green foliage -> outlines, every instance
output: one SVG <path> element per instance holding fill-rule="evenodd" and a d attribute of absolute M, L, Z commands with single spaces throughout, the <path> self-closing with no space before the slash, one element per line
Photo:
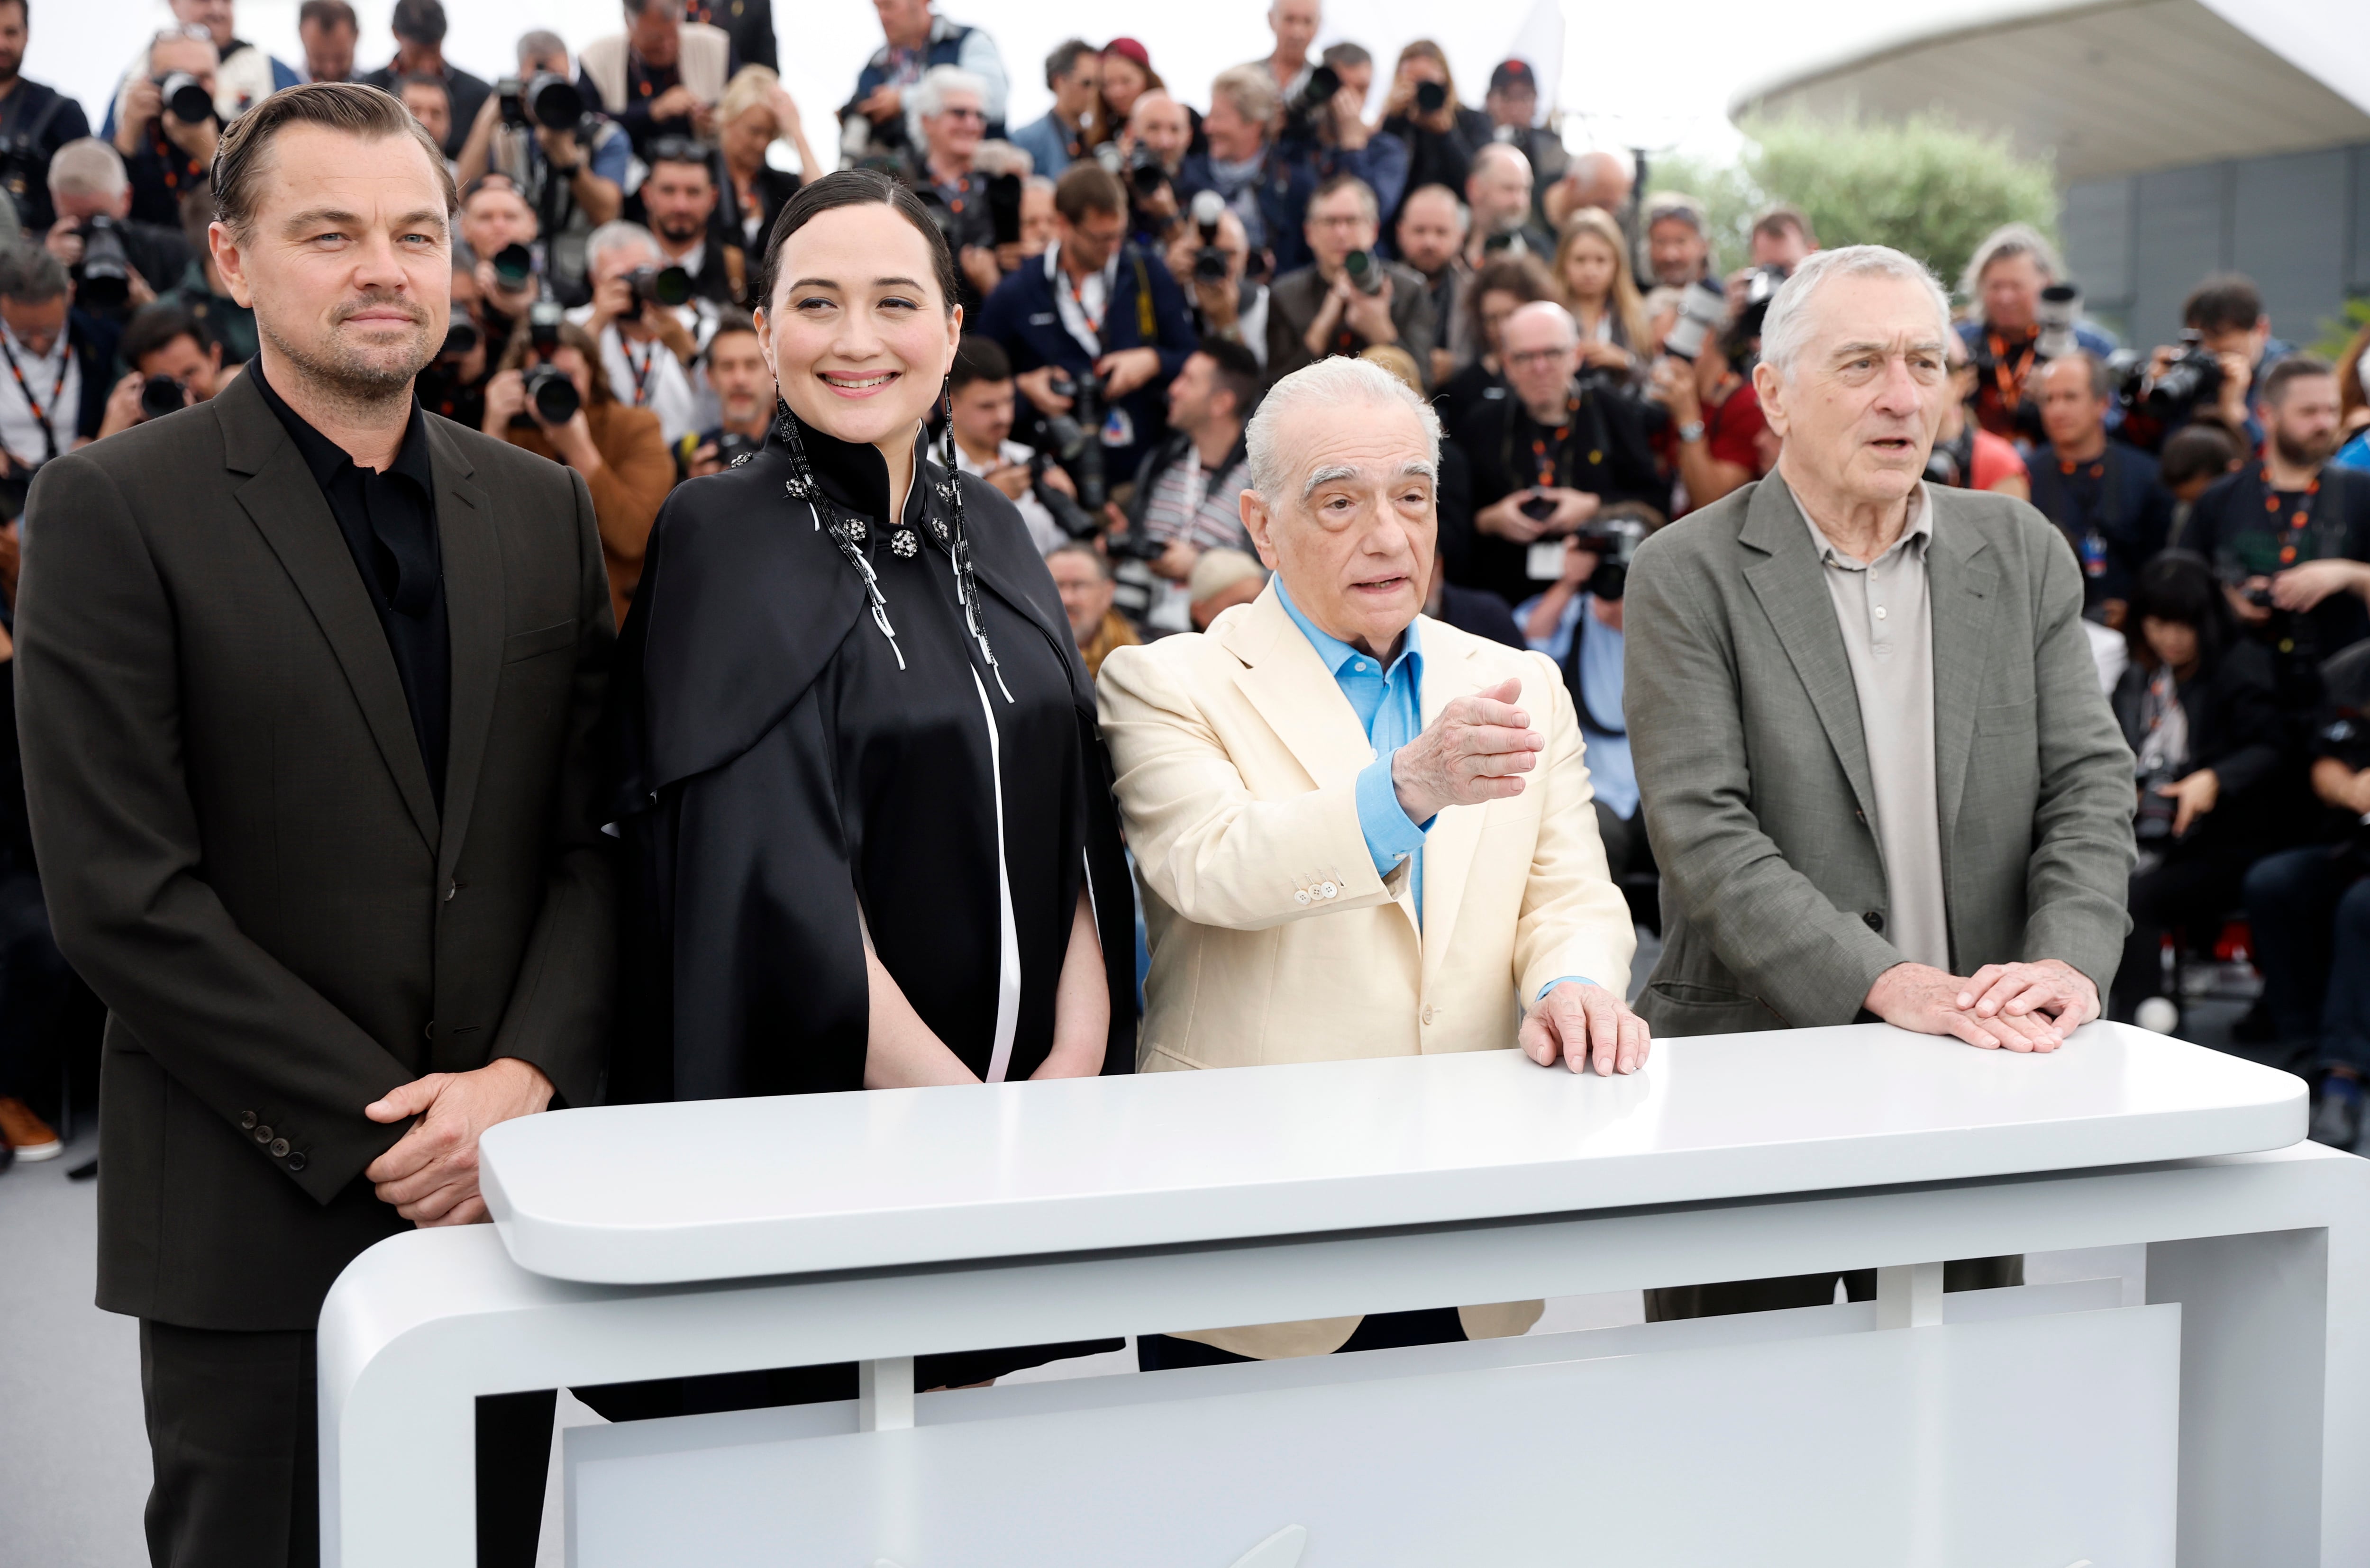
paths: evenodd
<path fill-rule="evenodd" d="M 1651 189 L 1684 189 L 1708 202 L 1718 256 L 1723 270 L 1745 263 L 1753 215 L 1777 202 L 1789 202 L 1808 214 L 1823 246 L 1881 243 L 1922 258 L 1951 287 L 1981 238 L 2001 223 L 2020 220 L 2054 235 L 2059 201 L 2051 163 L 2018 154 L 2005 134 L 1972 130 L 1938 112 L 1921 112 L 1900 123 L 1818 118 L 1799 112 L 1745 122 L 1748 141 L 1738 164 L 1724 166 L 1673 157 L 1649 172 Z"/>
<path fill-rule="evenodd" d="M 2346 300 L 2340 317 L 2323 317 L 2319 325 L 2320 337 L 2309 346 L 2309 351 L 2341 367 L 2355 336 L 2370 326 L 2370 297 L 2355 296 Z"/>

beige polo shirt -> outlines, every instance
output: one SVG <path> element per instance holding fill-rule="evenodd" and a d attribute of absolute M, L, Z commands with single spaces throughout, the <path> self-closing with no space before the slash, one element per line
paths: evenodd
<path fill-rule="evenodd" d="M 1932 511 L 1923 482 L 1911 497 L 1908 522 L 1900 538 L 1876 562 L 1862 562 L 1838 550 L 1815 521 L 1804 512 L 1837 618 L 1857 692 L 1875 800 L 1875 828 L 1889 885 L 1883 935 L 1906 959 L 1949 971 L 1951 966 L 1941 853 L 1936 769 L 1933 646 L 1927 555 L 1932 535 Z"/>

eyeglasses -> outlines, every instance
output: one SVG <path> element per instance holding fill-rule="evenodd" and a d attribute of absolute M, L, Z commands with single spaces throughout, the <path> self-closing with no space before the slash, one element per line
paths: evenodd
<path fill-rule="evenodd" d="M 1510 366 L 1544 366 L 1567 358 L 1573 351 L 1569 348 L 1524 351 L 1506 355 L 1505 360 Z"/>
<path fill-rule="evenodd" d="M 1310 226 L 1326 229 L 1336 228 L 1354 228 L 1369 221 L 1361 212 L 1323 216 L 1311 216 L 1306 221 Z"/>
<path fill-rule="evenodd" d="M 987 118 L 980 109 L 955 107 L 946 109 L 940 111 L 940 118 L 978 121 L 984 124 Z"/>

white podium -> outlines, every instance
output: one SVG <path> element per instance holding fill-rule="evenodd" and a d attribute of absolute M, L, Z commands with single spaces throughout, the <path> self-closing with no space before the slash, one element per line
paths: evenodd
<path fill-rule="evenodd" d="M 473 1562 L 473 1398 L 487 1393 L 832 1362 L 860 1363 L 858 1401 L 571 1429 L 564 1441 L 571 1566 L 1124 1564 L 1157 1568 L 1570 1563 L 2359 1568 L 2370 1546 L 2370 1163 L 2305 1143 L 2306 1089 L 2291 1076 L 2127 1027 L 2094 1024 L 2051 1057 L 1988 1053 L 1877 1025 L 1659 1042 L 1647 1072 L 1616 1081 L 1539 1068 L 1513 1052 L 1067 1082 L 571 1111 L 504 1124 L 482 1146 L 492 1226 L 409 1233 L 372 1248 L 335 1285 L 320 1322 L 324 1556 L 346 1568 Z M 1874 1266 L 1876 1302 L 1268 1363 L 915 1394 L 911 1357 L 946 1351 Z M 2147 1244 L 2146 1302 L 2125 1304 L 2120 1280 L 1942 1295 L 1943 1259 L 2138 1243 Z"/>

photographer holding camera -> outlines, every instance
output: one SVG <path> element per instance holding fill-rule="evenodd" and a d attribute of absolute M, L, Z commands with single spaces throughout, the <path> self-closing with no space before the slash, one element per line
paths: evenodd
<path fill-rule="evenodd" d="M 131 371 L 117 382 L 109 396 L 97 436 L 101 438 L 211 399 L 223 381 L 221 346 L 205 343 L 201 332 L 185 313 L 170 304 L 155 304 L 135 315 L 121 338 L 117 352 Z"/>
<path fill-rule="evenodd" d="M 1445 53 L 1437 42 L 1424 38 L 1405 45 L 1397 63 L 1392 86 L 1384 105 L 1380 133 L 1398 138 L 1409 147 L 1409 158 L 1405 188 L 1410 193 L 1434 184 L 1453 191 L 1465 187 L 1472 155 L 1492 139 L 1488 115 L 1464 106 L 1458 99 Z"/>
<path fill-rule="evenodd" d="M 2103 363 L 2114 351 L 2113 339 L 2078 317 L 2080 295 L 2062 280 L 2065 268 L 2051 244 L 2028 223 L 2009 223 L 1991 232 L 1973 252 L 1960 281 L 1960 294 L 1974 303 L 1974 313 L 1956 327 L 1979 372 L 1973 410 L 1982 429 L 2002 438 L 2035 440 L 2042 434 L 2039 393 L 2032 381 L 2037 368 L 2078 350 Z"/>
<path fill-rule="evenodd" d="M 634 152 L 623 129 L 586 109 L 584 97 L 572 79 L 568 51 L 557 35 L 538 30 L 523 35 L 517 45 L 518 74 L 502 80 L 477 112 L 456 164 L 456 177 L 466 189 L 492 173 L 504 176 L 535 217 L 537 230 L 546 239 L 545 269 L 550 284 L 564 303 L 581 303 L 590 295 L 583 250 L 592 230 L 620 216 Z"/>
<path fill-rule="evenodd" d="M 1519 306 L 1507 316 L 1499 332 L 1507 395 L 1479 398 L 1463 411 L 1455 440 L 1471 462 L 1476 541 L 1466 584 L 1496 591 L 1510 603 L 1525 601 L 1565 572 L 1561 539 L 1591 522 L 1604 505 L 1617 500 L 1642 500 L 1662 511 L 1670 489 L 1654 464 L 1646 407 L 1599 376 L 1582 374 L 1579 328 L 1561 303 L 1545 300 Z"/>
<path fill-rule="evenodd" d="M 1266 362 L 1271 290 L 1267 283 L 1248 279 L 1248 244 L 1239 218 L 1213 192 L 1197 192 L 1188 222 L 1175 228 L 1165 257 L 1170 274 L 1190 286 L 1195 335 L 1203 343 L 1221 338 L 1243 346 L 1263 368 Z"/>
<path fill-rule="evenodd" d="M 55 257 L 29 244 L 0 251 L 0 516 L 17 517 L 33 475 L 49 461 L 98 436 L 114 382 L 111 372 L 117 344 L 116 329 L 74 307 L 72 280 Z"/>
<path fill-rule="evenodd" d="M 1185 157 L 1173 186 L 1181 204 L 1204 189 L 1215 190 L 1242 223 L 1252 252 L 1266 252 L 1271 277 L 1308 264 L 1303 228 L 1306 209 L 1318 181 L 1303 148 L 1298 153 L 1272 142 L 1271 132 L 1283 103 L 1263 64 L 1251 64 L 1222 72 L 1212 85 L 1210 106 L 1202 124 L 1207 151 Z"/>
<path fill-rule="evenodd" d="M 112 143 L 125 164 L 132 192 L 130 215 L 149 223 L 177 227 L 182 221 L 182 199 L 207 183 L 220 132 L 213 101 L 218 58 L 214 43 L 202 29 L 175 29 L 158 33 L 148 50 L 146 73 L 129 79 L 122 91 Z"/>
<path fill-rule="evenodd" d="M 1128 120 L 1117 138 L 1116 149 L 1128 188 L 1131 204 L 1131 232 L 1139 243 L 1154 244 L 1174 234 L 1181 211 L 1177 183 L 1192 139 L 1192 124 L 1187 109 L 1164 91 L 1156 89 L 1140 94 L 1132 103 Z"/>
<path fill-rule="evenodd" d="M 689 280 L 679 269 L 666 267 L 655 239 L 640 225 L 618 220 L 594 230 L 587 241 L 588 275 L 592 286 L 591 303 L 566 313 L 592 338 L 608 384 L 622 403 L 656 414 L 667 446 L 698 429 L 698 396 L 692 376 L 701 348 L 695 329 L 702 318 L 692 306 Z"/>
<path fill-rule="evenodd" d="M 775 381 L 764 360 L 754 321 L 747 314 L 734 310 L 722 313 L 703 354 L 706 379 L 719 404 L 719 424 L 696 437 L 686 465 L 688 476 L 696 477 L 720 472 L 764 445 L 774 416 Z"/>
<path fill-rule="evenodd" d="M 1017 383 L 1037 414 L 1048 419 L 1081 416 L 1082 393 L 1094 400 L 1093 418 L 1077 418 L 1084 439 L 1095 443 L 1109 474 L 1127 475 L 1163 429 L 1162 395 L 1197 342 L 1183 292 L 1160 258 L 1126 240 L 1125 193 L 1118 179 L 1090 159 L 1067 169 L 1055 185 L 1056 238 L 1041 261 L 1028 263 L 1004 279 L 982 309 L 976 329 L 1003 347 L 1017 372 Z M 1071 474 L 1091 512 L 1101 501 L 1074 464 Z"/>
<path fill-rule="evenodd" d="M 1130 555 L 1151 581 L 1137 578 L 1138 589 L 1149 589 L 1141 623 L 1154 635 L 1194 630 L 1190 585 L 1195 566 L 1206 550 L 1252 551 L 1251 543 L 1241 521 L 1238 497 L 1250 483 L 1244 431 L 1263 386 L 1259 362 L 1241 345 L 1221 340 L 1205 343 L 1188 359 L 1167 393 L 1169 436 L 1139 467 L 1125 517 Z M 1122 578 L 1135 574 L 1122 567 Z"/>
<path fill-rule="evenodd" d="M 514 335 L 487 391 L 484 433 L 569 466 L 582 476 L 591 496 L 616 612 L 622 623 L 639 579 L 650 528 L 674 481 L 674 464 L 654 413 L 618 403 L 592 338 L 581 326 L 564 320 L 530 318 L 529 330 Z"/>
<path fill-rule="evenodd" d="M 43 247 L 67 268 L 75 281 L 76 303 L 88 314 L 122 326 L 136 310 L 155 301 L 160 290 L 172 288 L 188 271 L 192 254 L 179 229 L 129 219 L 132 196 L 129 178 L 117 151 L 104 142 L 87 136 L 59 148 L 49 167 L 49 195 L 57 216 L 42 238 Z"/>
<path fill-rule="evenodd" d="M 80 103 L 47 86 L 26 79 L 20 71 L 29 39 L 29 0 L 0 0 L 0 185 L 14 201 L 21 228 L 29 235 L 46 231 L 56 220 L 49 194 L 51 163 L 60 148 L 91 134 Z"/>
<path fill-rule="evenodd" d="M 586 101 L 623 127 L 637 155 L 648 160 L 652 145 L 662 137 L 673 136 L 705 141 L 714 138 L 716 110 L 729 78 L 731 58 L 731 38 L 721 28 L 684 20 L 683 0 L 622 0 L 626 31 L 593 40 L 581 52 L 577 87 Z"/>
<path fill-rule="evenodd" d="M 1355 177 L 1343 175 L 1327 180 L 1308 204 L 1304 234 L 1313 258 L 1311 266 L 1279 278 L 1271 289 L 1266 369 L 1274 380 L 1317 360 L 1337 355 L 1355 356 L 1373 345 L 1396 344 L 1411 354 L 1421 372 L 1428 372 L 1438 327 L 1426 280 L 1405 265 L 1384 260 L 1374 248 L 1379 235 L 1379 210 L 1375 192 Z"/>
<path fill-rule="evenodd" d="M 2259 416 L 2264 382 L 2270 367 L 2295 352 L 2293 346 L 2272 337 L 2258 287 L 2245 276 L 2233 273 L 2210 276 L 2184 300 L 2181 343 L 2156 348 L 2142 373 L 2128 382 L 2123 396 L 2134 438 L 2154 448 L 2197 416 L 2211 415 L 2253 447 L 2265 441 L 2265 427 Z"/>
<path fill-rule="evenodd" d="M 1699 282 L 1689 289 L 1679 319 L 1665 338 L 1662 356 L 1652 364 L 1647 397 L 1668 412 L 1668 422 L 1655 436 L 1655 444 L 1676 480 L 1670 514 L 1673 520 L 1717 500 L 1770 471 L 1775 456 L 1764 457 L 1766 424 L 1755 390 L 1736 369 L 1724 297 L 1715 286 Z"/>
<path fill-rule="evenodd" d="M 718 217 L 719 194 L 715 155 L 704 144 L 677 138 L 661 138 L 651 148 L 648 173 L 637 193 L 665 267 L 681 269 L 688 278 L 693 297 L 714 305 L 746 305 L 752 281 L 746 250 L 729 237 Z"/>
<path fill-rule="evenodd" d="M 1555 129 L 1538 124 L 1538 84 L 1531 65 L 1521 58 L 1509 58 L 1493 68 L 1483 104 L 1494 143 L 1511 147 L 1522 155 L 1532 175 L 1531 189 L 1541 194 L 1565 174 L 1570 156 Z M 1547 221 L 1543 205 L 1533 209 L 1535 220 L 1543 226 Z"/>
<path fill-rule="evenodd" d="M 911 126 L 906 97 L 928 70 L 940 66 L 959 66 L 984 83 L 984 134 L 1003 137 L 1008 79 L 995 42 L 984 29 L 951 21 L 932 12 L 931 0 L 873 0 L 885 41 L 860 69 L 853 98 L 838 111 L 842 129 L 841 152 L 847 165 L 898 156 L 907 148 Z"/>
<path fill-rule="evenodd" d="M 1017 413 L 1017 395 L 1009 359 L 993 339 L 969 333 L 962 338 L 948 378 L 951 426 L 960 470 L 982 478 L 1010 499 L 1029 530 L 1031 544 L 1041 555 L 1071 539 L 1091 538 L 1103 525 L 1076 504 L 1076 486 L 1067 473 L 1034 449 L 1009 439 Z"/>
<path fill-rule="evenodd" d="M 1375 192 L 1381 212 L 1394 212 L 1408 186 L 1409 154 L 1406 142 L 1365 123 L 1363 108 L 1374 78 L 1373 56 L 1361 45 L 1343 41 L 1329 48 L 1299 93 L 1287 97 L 1279 143 L 1290 156 L 1305 158 L 1319 183 L 1346 176 L 1359 178 Z"/>
<path fill-rule="evenodd" d="M 957 66 L 933 66 L 905 97 L 917 143 L 910 183 L 933 212 L 957 261 L 964 287 L 957 302 L 971 311 L 995 290 L 1005 275 L 995 251 L 999 241 L 996 204 L 1006 191 L 1013 205 L 1013 238 L 1017 240 L 1018 182 L 1015 176 L 992 176 L 977 164 L 987 123 L 985 82 L 976 75 Z"/>

